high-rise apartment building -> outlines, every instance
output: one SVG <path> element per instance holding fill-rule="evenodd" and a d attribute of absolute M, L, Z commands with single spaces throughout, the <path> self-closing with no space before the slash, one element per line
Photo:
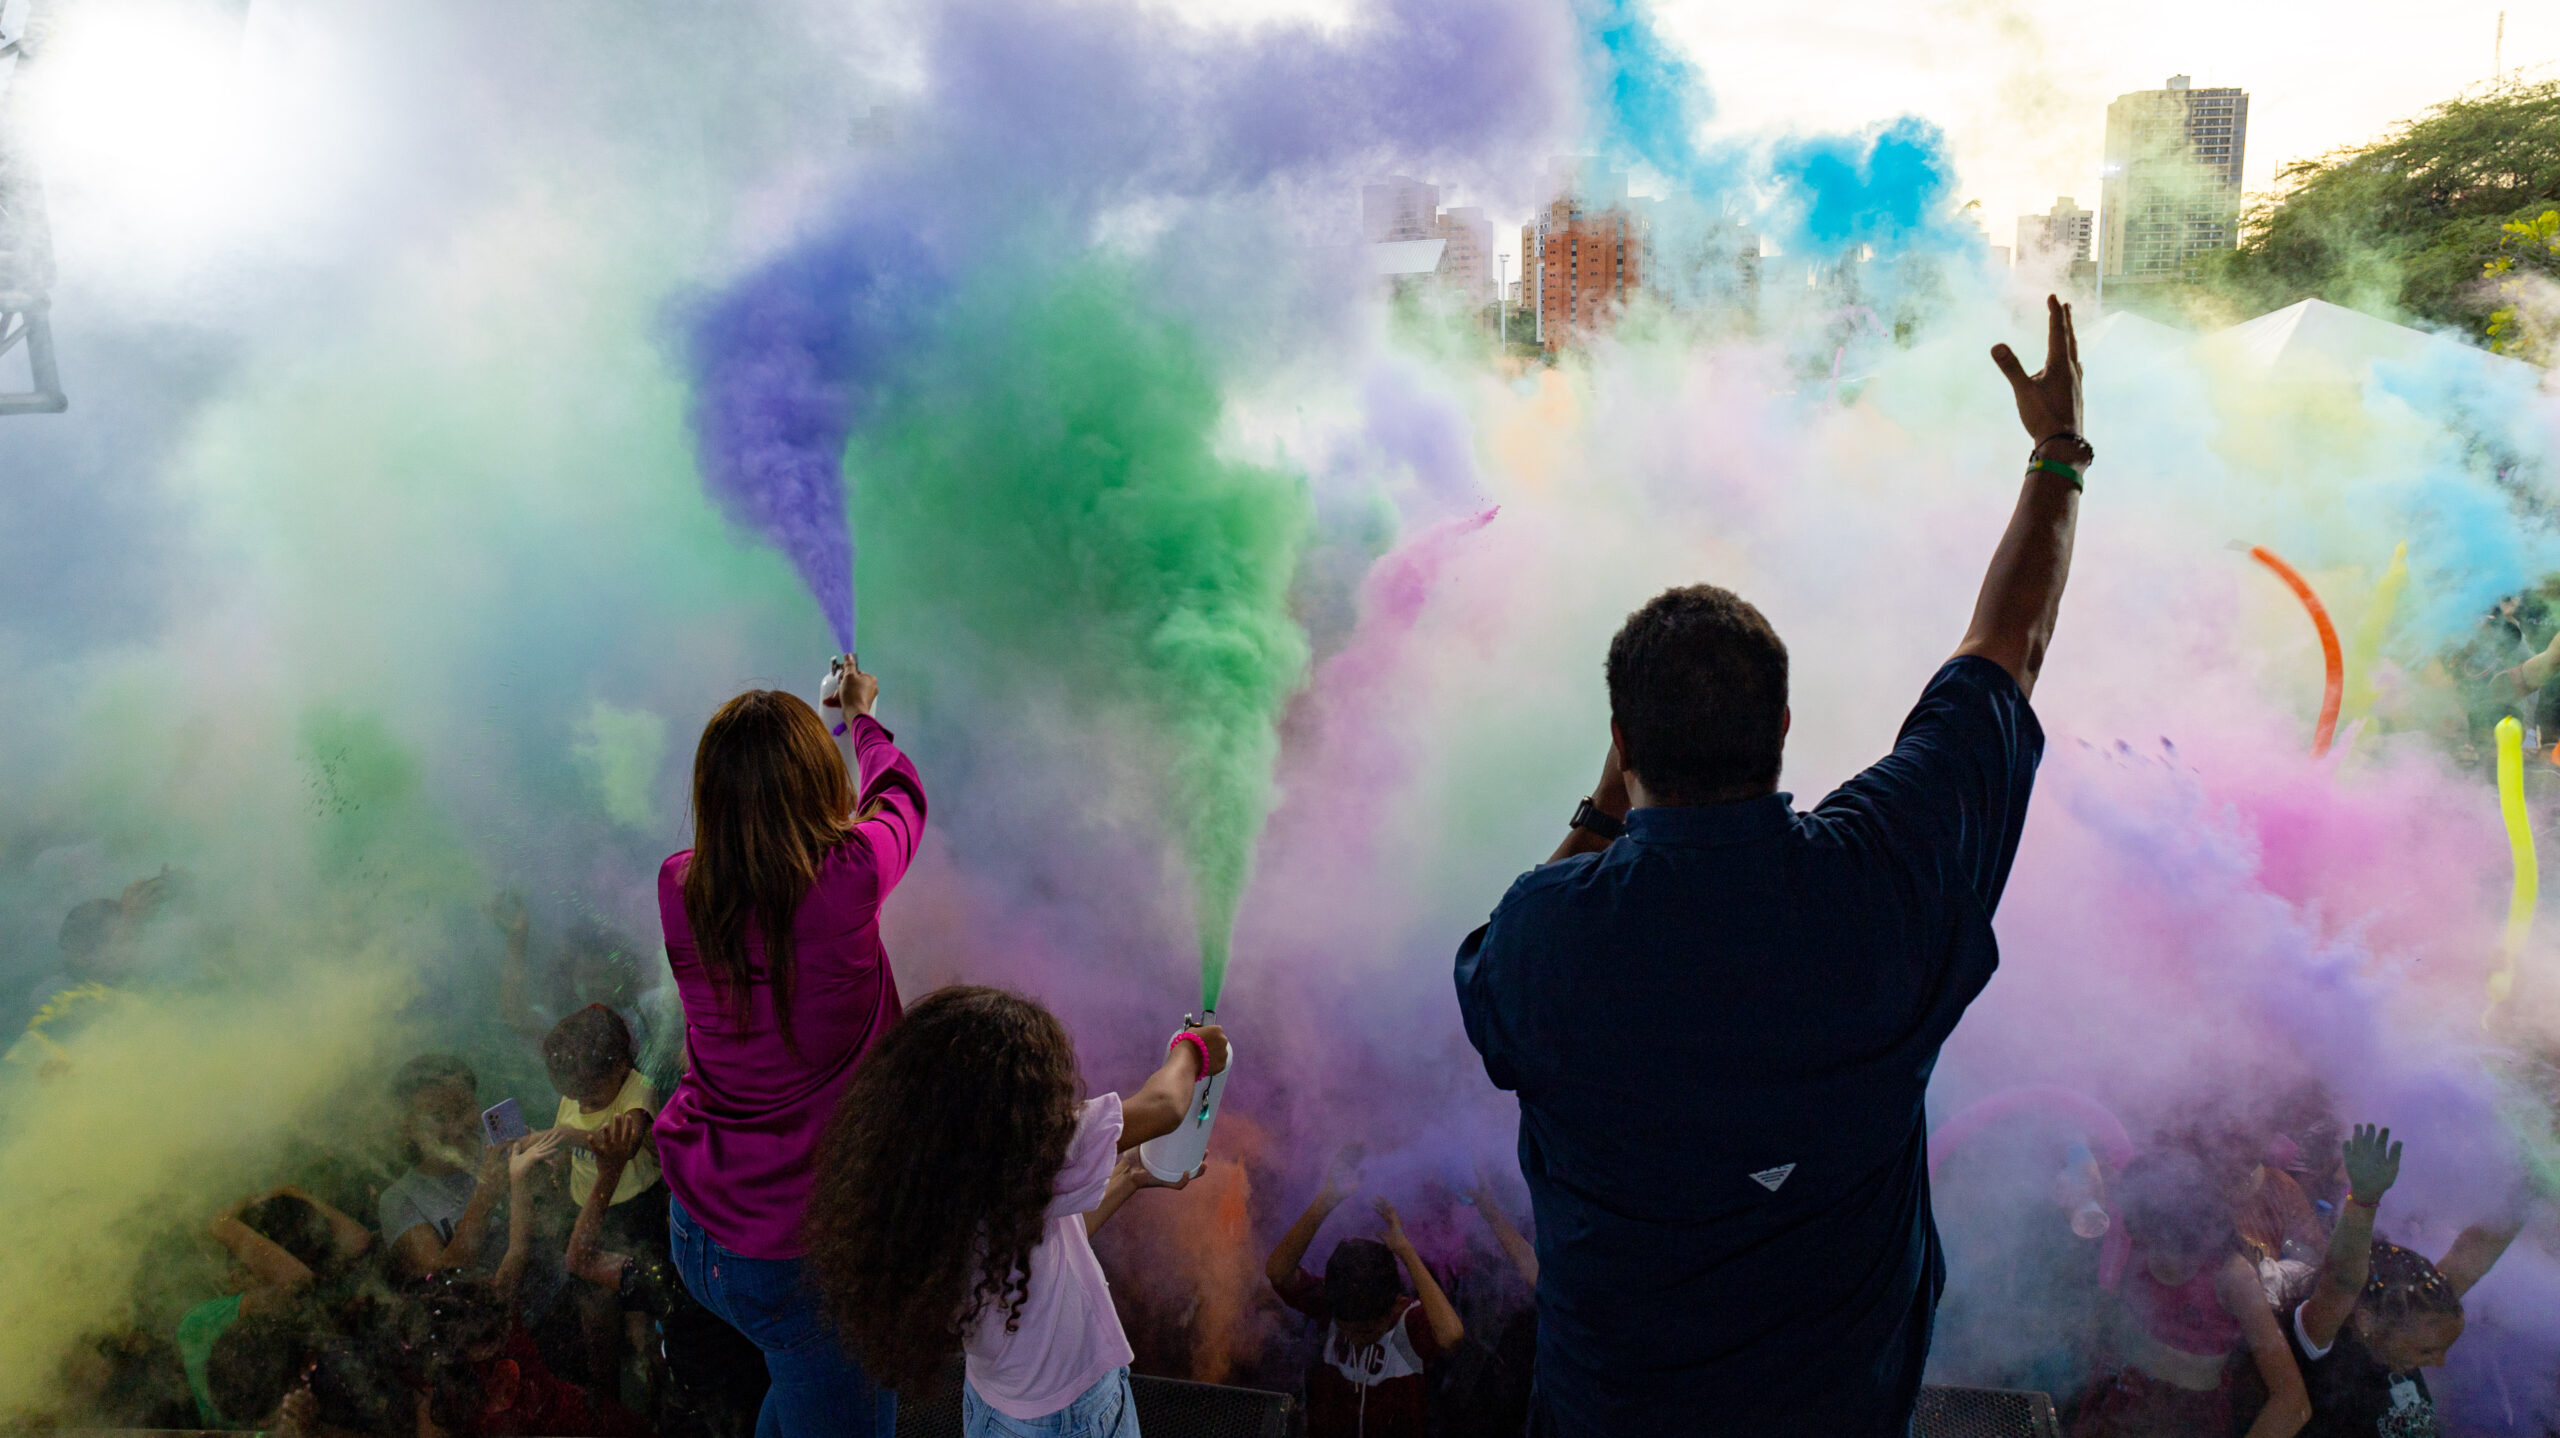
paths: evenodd
<path fill-rule="evenodd" d="M 2108 107 L 2102 185 L 2100 264 L 2105 281 L 2138 283 L 2176 278 L 2201 254 L 2237 247 L 2248 98 L 2240 88 L 2193 89 L 2188 75 L 2171 76 L 2164 89 L 2122 95 Z"/>
<path fill-rule="evenodd" d="M 1374 246 L 1433 240 L 1443 241 L 1428 273 L 1428 283 L 1474 307 L 1493 303 L 1495 291 L 1494 226 L 1477 206 L 1440 210 L 1441 188 L 1400 174 L 1362 187 L 1361 219 L 1363 239 Z M 1408 278 L 1418 286 L 1426 277 L 1418 272 Z"/>
<path fill-rule="evenodd" d="M 2095 213 L 2078 207 L 2072 197 L 2059 197 L 2048 214 L 2023 216 L 2017 220 L 2015 253 L 2020 264 L 2040 262 L 2061 265 L 2091 260 L 2096 218 Z"/>
<path fill-rule="evenodd" d="M 1362 187 L 1362 219 L 1363 239 L 1372 243 L 1434 238 L 1440 191 L 1437 186 L 1399 175 Z"/>
<path fill-rule="evenodd" d="M 1438 280 L 1451 292 L 1472 305 L 1492 304 L 1496 291 L 1494 226 L 1479 207 L 1455 207 L 1437 213 L 1432 234 L 1447 241 L 1437 271 Z"/>
<path fill-rule="evenodd" d="M 1522 266 L 1537 309 L 1539 342 L 1551 352 L 1605 329 L 1624 305 L 1643 288 L 1651 269 L 1651 229 L 1640 206 L 1629 203 L 1626 175 L 1589 160 L 1557 160 L 1553 174 L 1558 194 L 1522 231 Z"/>

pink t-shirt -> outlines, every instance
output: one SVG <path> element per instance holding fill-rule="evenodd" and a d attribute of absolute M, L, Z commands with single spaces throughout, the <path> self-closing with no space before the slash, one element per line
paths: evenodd
<path fill-rule="evenodd" d="M 1010 1418 L 1029 1421 L 1057 1413 L 1105 1376 L 1134 1358 L 1114 1307 L 1107 1282 L 1088 1239 L 1083 1216 L 1100 1205 L 1115 1165 L 1123 1122 L 1121 1098 L 1115 1092 L 1085 1103 L 1047 1214 L 1046 1234 L 1032 1252 L 1027 1293 L 1016 1331 L 1008 1332 L 1001 1310 L 982 1310 L 964 1343 L 967 1382 L 989 1406 Z"/>
<path fill-rule="evenodd" d="M 691 850 L 666 859 L 658 879 L 666 948 L 683 1004 L 689 1064 L 655 1122 L 661 1171 L 676 1200 L 715 1242 L 748 1258 L 784 1260 L 805 1254 L 799 1228 L 814 1175 L 814 1152 L 860 1059 L 901 1016 L 901 1002 L 879 931 L 880 907 L 915 855 L 925 827 L 926 803 L 920 780 L 885 728 L 866 715 L 851 721 L 859 792 L 882 806 L 829 852 L 794 918 L 793 1048 L 780 1035 L 764 975 L 764 943 L 752 930 L 746 944 L 752 980 L 744 1026 L 728 1008 L 703 967 L 683 904 L 681 882 Z"/>

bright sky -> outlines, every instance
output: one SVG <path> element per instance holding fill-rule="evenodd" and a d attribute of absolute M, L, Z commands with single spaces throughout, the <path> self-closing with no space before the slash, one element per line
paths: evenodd
<path fill-rule="evenodd" d="M 2146 0 L 2135 6 L 2044 0 L 1834 0 L 1819 6 L 1736 5 L 1724 0 L 1658 0 L 1661 23 L 1705 70 L 1720 126 L 1849 129 L 1909 111 L 1946 129 L 1960 173 L 1961 199 L 1978 199 L 1994 244 L 2010 244 L 2017 215 L 2041 212 L 2064 193 L 2095 209 L 2106 104 L 2123 92 L 2161 87 L 2171 74 L 2190 73 L 2198 87 L 2237 85 L 2251 97 L 2244 183 L 2252 194 L 2267 190 L 2283 163 L 2362 141 L 2491 75 L 2499 12 L 2506 9 L 2504 65 L 2548 76 L 2560 73 L 2560 3 L 2507 0 L 2326 0 L 2315 6 L 2259 0 Z"/>
<path fill-rule="evenodd" d="M 1830 0 L 1814 5 L 1739 4 L 1731 0 L 1655 0 L 1661 25 L 1705 71 L 1717 128 L 1852 130 L 1914 112 L 1946 130 L 1959 171 L 1960 199 L 1976 200 L 1992 244 L 2012 244 L 2018 216 L 2043 212 L 2062 194 L 2096 209 L 2106 105 L 2118 95 L 2189 73 L 2198 87 L 2237 86 L 2250 93 L 2244 184 L 2252 195 L 2268 190 L 2282 164 L 2361 142 L 2493 75 L 2502 9 L 2506 71 L 2560 76 L 2560 4 L 2545 0 L 2143 0 L 2138 4 L 2093 5 L 2084 0 Z M 1342 23 L 1363 9 L 1362 0 L 1136 0 L 1160 4 L 1208 22 L 1243 23 L 1286 13 Z M 1496 215 L 1498 250 L 1517 259 L 1519 218 Z"/>

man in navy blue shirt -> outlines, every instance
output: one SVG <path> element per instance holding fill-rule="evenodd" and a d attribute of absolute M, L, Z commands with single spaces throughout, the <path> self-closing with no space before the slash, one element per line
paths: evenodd
<path fill-rule="evenodd" d="M 1894 1436 L 1907 1433 L 1945 1274 L 1926 1177 L 1923 1093 L 1942 1044 L 1997 965 L 1991 920 L 2016 849 L 2043 736 L 2028 701 L 2065 585 L 2087 444 L 2079 435 L 2079 368 L 2068 308 L 2049 298 L 2048 360 L 2030 377 L 2005 344 L 1993 350 L 2034 444 L 2019 502 L 1989 569 L 1966 640 L 1926 688 L 1890 754 L 1803 814 L 1776 788 L 1787 721 L 1787 651 L 1754 607 L 1710 585 L 1667 591 L 1630 617 L 1607 655 L 1613 742 L 1600 784 L 1552 860 L 1522 877 L 1458 953 L 1455 979 L 1466 1028 L 1494 1083 L 1520 1096 L 1519 1154 L 1534 1204 L 1540 1273 L 1534 1433 Z"/>

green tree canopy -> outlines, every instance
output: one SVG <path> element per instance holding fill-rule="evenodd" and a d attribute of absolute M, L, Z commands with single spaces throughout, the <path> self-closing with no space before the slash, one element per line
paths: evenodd
<path fill-rule="evenodd" d="M 2314 297 L 2389 317 L 2431 320 L 2484 334 L 2502 300 L 2483 274 L 2503 257 L 2516 269 L 2560 270 L 2560 257 L 2543 246 L 2523 244 L 2508 225 L 2529 225 L 2560 202 L 2560 79 L 2502 84 L 2447 101 L 2370 144 L 2287 165 L 2279 174 L 2277 192 L 2251 205 L 2238 250 L 2216 257 L 2197 277 L 2220 298 L 2252 315 Z"/>

